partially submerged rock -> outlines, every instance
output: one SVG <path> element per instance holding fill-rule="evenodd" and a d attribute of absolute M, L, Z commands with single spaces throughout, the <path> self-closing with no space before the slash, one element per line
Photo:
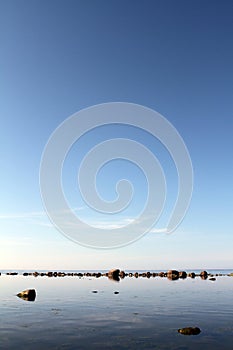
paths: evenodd
<path fill-rule="evenodd" d="M 192 272 L 188 274 L 189 277 L 194 278 L 196 277 L 196 274 L 193 272 Z"/>
<path fill-rule="evenodd" d="M 201 271 L 200 276 L 204 278 L 207 278 L 208 274 L 207 271 Z"/>
<path fill-rule="evenodd" d="M 178 331 L 180 334 L 187 335 L 197 335 L 201 332 L 200 328 L 196 327 L 183 327 L 185 328 L 178 329 Z"/>
<path fill-rule="evenodd" d="M 167 278 L 171 280 L 175 280 L 179 279 L 179 272 L 176 270 L 169 270 L 167 273 Z"/>
<path fill-rule="evenodd" d="M 187 277 L 187 273 L 184 271 L 180 271 L 179 274 L 179 278 L 184 279 L 188 278 Z"/>
<path fill-rule="evenodd" d="M 18 297 L 24 300 L 29 301 L 35 301 L 36 296 L 36 292 L 35 289 L 29 289 L 25 290 L 17 294 Z"/>
<path fill-rule="evenodd" d="M 109 271 L 107 275 L 108 275 L 108 278 L 115 281 L 119 281 L 120 280 L 119 273 L 120 275 L 120 270 L 118 269 L 113 269 Z"/>

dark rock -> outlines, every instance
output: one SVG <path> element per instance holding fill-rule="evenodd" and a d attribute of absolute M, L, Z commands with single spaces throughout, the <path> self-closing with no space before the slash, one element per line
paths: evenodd
<path fill-rule="evenodd" d="M 179 278 L 186 279 L 187 277 L 187 273 L 184 271 L 180 271 L 179 274 Z"/>
<path fill-rule="evenodd" d="M 210 281 L 216 281 L 216 278 L 214 277 L 209 278 Z"/>
<path fill-rule="evenodd" d="M 119 275 L 121 279 L 124 279 L 126 275 L 124 271 L 120 271 Z"/>
<path fill-rule="evenodd" d="M 201 277 L 206 276 L 207 278 L 208 274 L 207 271 L 201 271 L 200 275 Z"/>
<path fill-rule="evenodd" d="M 130 278 L 134 276 L 133 275 L 132 273 L 128 273 L 130 274 L 128 275 Z"/>
<path fill-rule="evenodd" d="M 118 269 L 112 269 L 108 271 L 108 276 L 112 275 L 115 276 L 119 276 L 120 270 Z"/>
<path fill-rule="evenodd" d="M 135 272 L 134 275 L 135 278 L 138 278 L 139 276 L 138 272 Z"/>
<path fill-rule="evenodd" d="M 27 289 L 29 290 L 25 290 L 17 294 L 18 297 L 24 300 L 29 301 L 34 301 L 36 297 L 36 291 L 33 289 Z"/>
<path fill-rule="evenodd" d="M 96 278 L 99 278 L 103 275 L 101 273 L 97 273 L 96 276 Z"/>
<path fill-rule="evenodd" d="M 159 272 L 158 275 L 160 277 L 164 277 L 165 275 L 165 273 L 163 272 Z"/>
<path fill-rule="evenodd" d="M 169 270 L 167 273 L 167 278 L 171 280 L 175 280 L 179 279 L 179 272 L 176 270 Z"/>
<path fill-rule="evenodd" d="M 39 276 L 39 273 L 38 272 L 34 272 L 33 275 L 35 277 Z"/>
<path fill-rule="evenodd" d="M 158 273 L 152 273 L 152 277 L 157 277 L 158 275 Z"/>
<path fill-rule="evenodd" d="M 194 278 L 196 277 L 196 274 L 193 272 L 192 272 L 188 274 L 189 277 Z"/>
<path fill-rule="evenodd" d="M 98 291 L 97 290 L 93 290 L 92 293 L 98 293 Z"/>
<path fill-rule="evenodd" d="M 116 281 L 118 281 L 121 279 L 119 278 L 120 270 L 118 269 L 113 269 L 109 271 L 108 274 L 108 278 Z"/>
<path fill-rule="evenodd" d="M 147 272 L 146 275 L 147 278 L 149 278 L 153 275 L 149 272 Z"/>
<path fill-rule="evenodd" d="M 196 327 L 186 327 L 184 328 L 178 329 L 178 331 L 180 334 L 187 335 L 197 335 L 201 332 L 200 328 Z"/>
<path fill-rule="evenodd" d="M 119 294 L 119 291 L 114 291 L 114 294 Z"/>
<path fill-rule="evenodd" d="M 22 274 L 24 275 L 22 276 L 26 276 L 30 275 L 26 272 Z"/>

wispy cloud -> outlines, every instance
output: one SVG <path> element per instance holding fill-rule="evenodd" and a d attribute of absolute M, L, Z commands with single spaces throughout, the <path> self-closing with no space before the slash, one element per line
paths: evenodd
<path fill-rule="evenodd" d="M 45 211 L 36 211 L 32 212 L 28 212 L 12 213 L 0 214 L 0 220 L 15 219 L 34 219 L 47 218 L 47 215 Z M 76 213 L 86 208 L 87 207 L 84 206 L 80 207 L 72 208 L 72 210 Z"/>

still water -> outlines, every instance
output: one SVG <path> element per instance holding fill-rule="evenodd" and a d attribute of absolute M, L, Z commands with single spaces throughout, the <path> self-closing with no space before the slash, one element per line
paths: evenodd
<path fill-rule="evenodd" d="M 118 283 L 103 277 L 97 279 L 93 277 L 89 278 L 68 277 L 60 278 L 11 276 L 1 275 L 0 280 L 0 349 L 130 349 L 154 349 L 189 350 L 194 349 L 233 350 L 233 277 L 224 276 L 216 277 L 216 281 L 202 280 L 199 276 L 194 279 L 188 278 L 184 280 L 171 281 L 165 278 L 126 278 Z M 17 297 L 16 293 L 29 288 L 36 288 L 37 296 L 34 302 L 25 301 Z M 194 336 L 186 336 L 176 332 L 180 327 L 197 326 L 201 329 L 201 334 Z"/>

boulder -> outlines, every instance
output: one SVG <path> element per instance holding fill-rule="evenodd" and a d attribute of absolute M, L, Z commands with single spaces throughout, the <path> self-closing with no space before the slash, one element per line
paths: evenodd
<path fill-rule="evenodd" d="M 180 271 L 179 274 L 179 278 L 186 279 L 187 277 L 187 273 L 184 271 Z"/>
<path fill-rule="evenodd" d="M 179 272 L 176 270 L 169 270 L 167 273 L 167 278 L 171 280 L 175 280 L 179 279 Z"/>
<path fill-rule="evenodd" d="M 209 276 L 208 275 L 207 271 L 201 271 L 200 275 L 201 277 L 205 276 Z"/>
<path fill-rule="evenodd" d="M 196 327 L 186 327 L 184 328 L 178 329 L 178 331 L 180 334 L 187 335 L 197 335 L 201 332 L 200 328 Z"/>
<path fill-rule="evenodd" d="M 206 280 L 208 276 L 208 273 L 206 271 L 202 271 L 200 274 L 201 279 Z"/>
<path fill-rule="evenodd" d="M 35 301 L 36 296 L 36 292 L 35 289 L 29 289 L 25 290 L 17 294 L 18 297 L 24 300 L 29 301 Z"/>
<path fill-rule="evenodd" d="M 109 271 L 107 275 L 108 275 L 108 278 L 112 280 L 118 281 L 121 279 L 119 278 L 120 270 L 118 269 L 113 269 Z"/>

